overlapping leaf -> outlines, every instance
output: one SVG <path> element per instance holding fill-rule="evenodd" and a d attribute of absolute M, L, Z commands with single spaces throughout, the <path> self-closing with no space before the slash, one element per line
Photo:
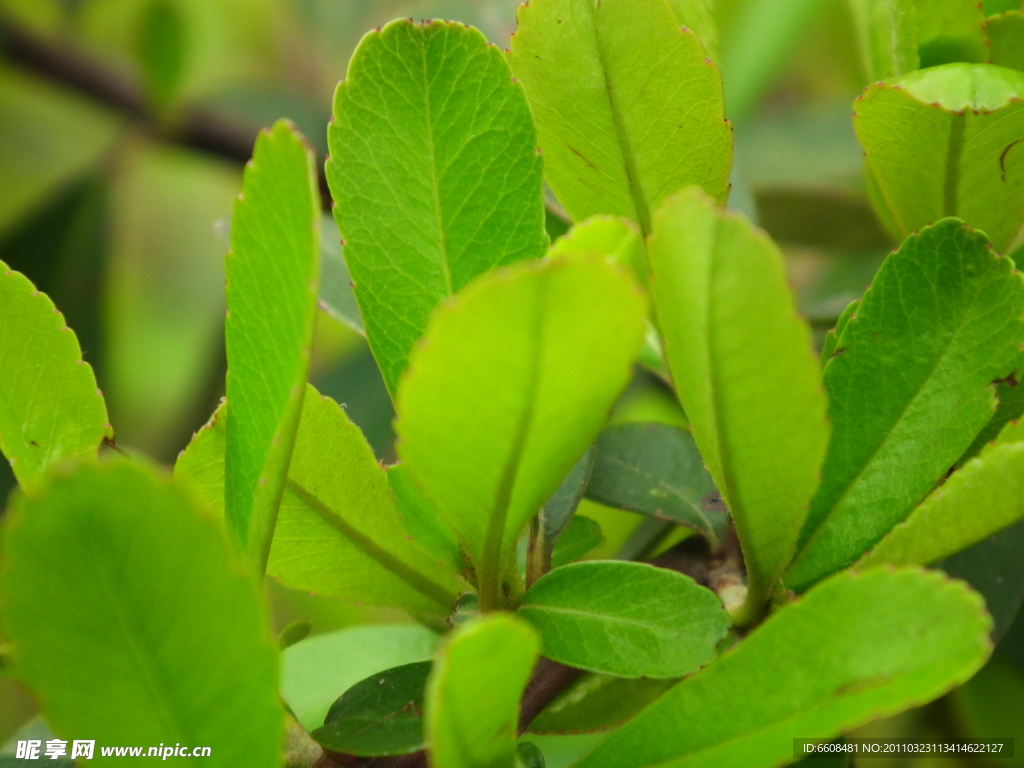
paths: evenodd
<path fill-rule="evenodd" d="M 732 155 L 731 129 L 725 121 L 721 78 L 694 32 L 682 27 L 668 0 L 536 0 L 519 8 L 519 29 L 511 39 L 509 58 L 513 73 L 524 84 L 536 122 L 545 164 L 545 177 L 570 216 L 578 222 L 595 214 L 621 215 L 639 223 L 645 233 L 649 232 L 654 212 L 668 196 L 687 184 L 698 184 L 719 201 L 727 197 Z"/>
<path fill-rule="evenodd" d="M 36 485 L 49 467 L 67 459 L 95 455 L 103 439 L 112 436 L 105 404 L 91 367 L 82 361 L 82 354 L 74 332 L 65 326 L 64 319 L 47 296 L 37 291 L 29 280 L 0 261 L 0 449 L 10 463 L 18 483 L 27 488 Z"/>
<path fill-rule="evenodd" d="M 954 62 L 987 62 L 989 58 L 988 41 L 985 32 L 985 15 L 981 4 L 976 0 L 914 0 L 916 35 L 921 68 Z"/>
<path fill-rule="evenodd" d="M 347 79 L 339 85 L 334 102 L 334 117 L 328 132 L 330 155 L 326 171 L 345 254 L 369 342 L 392 395 L 414 344 L 421 336 L 433 307 L 485 270 L 518 260 L 541 257 L 546 249 L 541 164 L 527 101 L 500 54 L 476 29 L 436 21 L 419 25 L 400 19 L 365 37 L 350 61 Z"/>
<path fill-rule="evenodd" d="M 770 768 L 791 759 L 795 732 L 806 738 L 830 738 L 872 720 L 930 701 L 972 676 L 989 656 L 991 622 L 979 597 L 961 583 L 948 580 L 942 574 L 911 569 L 875 569 L 859 575 L 847 571 L 823 583 L 799 601 L 780 610 L 736 647 L 699 673 L 678 684 L 577 763 L 578 768 L 595 768 L 614 765 L 618 768 L 743 766 L 747 768 Z"/>
<path fill-rule="evenodd" d="M 852 0 L 849 4 L 856 27 L 864 69 L 870 81 L 884 80 L 919 69 L 916 26 L 913 0 Z"/>
<path fill-rule="evenodd" d="M 801 538 L 801 550 L 785 580 L 797 591 L 854 561 L 901 521 L 947 472 L 995 413 L 994 383 L 1014 370 L 1024 336 L 1024 281 L 1008 259 L 993 252 L 984 236 L 951 218 L 919 232 L 887 259 L 839 336 L 835 352 L 823 371 L 829 394 L 833 436 L 819 488 Z"/>
<path fill-rule="evenodd" d="M 4 628 L 13 645 L 14 673 L 37 694 L 48 722 L 63 739 L 88 737 L 102 744 L 177 744 L 210 746 L 212 754 L 203 761 L 212 766 L 279 767 L 285 718 L 277 694 L 277 651 L 271 639 L 258 588 L 250 573 L 233 555 L 217 523 L 196 511 L 183 492 L 143 465 L 120 462 L 82 466 L 72 474 L 57 476 L 36 495 L 18 498 L 5 534 L 2 613 Z"/>
<path fill-rule="evenodd" d="M 690 189 L 672 198 L 659 213 L 649 245 L 654 303 L 678 397 L 691 422 L 696 443 L 734 519 L 743 548 L 754 611 L 788 563 L 814 491 L 828 439 L 825 398 L 807 324 L 797 316 L 778 247 L 738 217 L 720 212 L 703 193 Z"/>
<path fill-rule="evenodd" d="M 320 205 L 312 150 L 288 122 L 281 120 L 258 137 L 251 162 L 246 167 L 242 192 L 235 207 L 226 267 L 228 313 L 224 328 L 228 365 L 226 390 L 233 406 L 227 415 L 224 502 L 226 520 L 239 545 L 262 572 L 265 567 L 302 405 L 315 320 L 320 269 Z"/>
<path fill-rule="evenodd" d="M 988 235 L 998 252 L 1009 246 L 1024 222 L 1024 131 L 1024 72 L 983 64 L 956 63 L 927 69 L 869 87 L 855 104 L 854 124 L 885 214 L 905 237 L 946 216 L 957 216 Z"/>
<path fill-rule="evenodd" d="M 398 607 L 414 612 L 447 615 L 459 593 L 469 586 L 411 540 L 397 512 L 385 474 L 359 430 L 336 403 L 308 387 L 268 564 L 268 572 L 287 586 L 367 604 Z M 212 510 L 223 511 L 224 444 L 223 409 L 218 411 L 178 460 L 174 473 Z"/>
<path fill-rule="evenodd" d="M 679 681 L 670 679 L 624 678 L 590 673 L 585 675 L 555 698 L 530 724 L 529 732 L 543 734 L 600 732 L 619 726 L 654 701 Z"/>
<path fill-rule="evenodd" d="M 1014 10 L 990 17 L 986 22 L 986 30 L 990 43 L 991 62 L 997 65 L 1014 69 L 1024 71 L 1024 14 L 1018 8 Z"/>

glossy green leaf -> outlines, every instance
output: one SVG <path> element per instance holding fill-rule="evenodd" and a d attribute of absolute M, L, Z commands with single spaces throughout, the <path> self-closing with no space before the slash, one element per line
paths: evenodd
<path fill-rule="evenodd" d="M 433 662 L 425 661 L 401 666 L 372 675 L 346 691 L 331 707 L 321 727 L 312 732 L 314 739 L 326 749 L 351 755 L 372 757 L 408 754 L 425 748 L 423 717 L 424 690 Z"/>
<path fill-rule="evenodd" d="M 1006 528 L 1024 518 L 1024 442 L 1013 441 L 992 445 L 955 472 L 910 513 L 906 520 L 895 527 L 860 561 L 858 567 L 869 567 L 885 563 L 929 565 L 959 552 Z"/>
<path fill-rule="evenodd" d="M 785 580 L 788 586 L 800 591 L 820 578 L 850 564 L 900 522 L 947 472 L 995 413 L 994 381 L 1005 378 L 1015 367 L 1024 335 L 1024 282 L 1009 260 L 994 253 L 983 235 L 950 218 L 911 236 L 887 259 L 839 336 L 837 350 L 824 369 L 824 382 L 831 396 L 829 414 L 834 430 L 819 489 L 801 537 L 801 550 Z"/>
<path fill-rule="evenodd" d="M 693 435 L 710 472 L 734 519 L 746 562 L 752 610 L 759 610 L 770 588 L 790 560 L 817 481 L 829 434 L 818 363 L 813 356 L 809 327 L 796 313 L 780 251 L 768 238 L 739 217 L 719 211 L 705 195 L 691 189 L 676 195 L 659 213 L 649 246 L 654 302 L 678 397 L 692 424 Z"/>
<path fill-rule="evenodd" d="M 619 726 L 658 698 L 679 681 L 671 679 L 635 678 L 631 679 L 590 673 L 585 675 L 555 698 L 530 724 L 529 732 L 543 734 L 599 732 Z"/>
<path fill-rule="evenodd" d="M 990 65 L 957 63 L 922 70 L 868 88 L 855 104 L 854 124 L 870 172 L 879 189 L 886 211 L 904 237 L 946 216 L 957 216 L 988 235 L 997 251 L 1005 251 L 1024 222 L 1024 142 L 1018 141 L 1024 134 L 1024 73 Z"/>
<path fill-rule="evenodd" d="M 365 336 L 366 332 L 352 283 L 352 279 L 345 261 L 337 225 L 330 216 L 325 215 L 322 221 L 322 251 L 319 302 L 320 308 L 359 334 Z"/>
<path fill-rule="evenodd" d="M 578 768 L 616 767 L 621 768 L 709 768 L 720 766 L 768 768 L 791 761 L 794 733 L 803 738 L 830 738 L 867 722 L 932 700 L 971 677 L 989 657 L 991 622 L 979 597 L 960 582 L 948 580 L 942 574 L 912 568 L 895 570 L 877 569 L 861 574 L 846 572 L 826 581 L 798 601 L 781 609 L 739 644 L 701 672 L 679 683 L 643 712 L 614 733 L 577 764 Z"/>
<path fill-rule="evenodd" d="M 991 62 L 996 65 L 1014 69 L 1024 71 L 1024 14 L 1018 8 L 1012 11 L 991 17 L 986 22 L 986 32 L 990 42 L 990 50 Z"/>
<path fill-rule="evenodd" d="M 646 306 L 636 285 L 621 268 L 592 259 L 566 258 L 524 263 L 481 278 L 434 314 L 423 344 L 416 349 L 398 394 L 398 452 L 405 466 L 457 534 L 476 570 L 482 605 L 488 610 L 499 604 L 501 577 L 515 567 L 512 548 L 520 530 L 550 497 L 597 434 L 615 400 L 628 381 L 631 364 L 642 335 Z"/>
<path fill-rule="evenodd" d="M 314 636 L 281 652 L 281 695 L 302 725 L 311 731 L 321 726 L 332 704 L 350 688 L 366 678 L 392 668 L 431 659 L 440 638 L 427 628 L 414 624 L 392 624 L 375 626 L 359 626 Z"/>
<path fill-rule="evenodd" d="M 599 436 L 594 470 L 587 491 L 588 497 L 608 506 L 654 516 L 692 528 L 716 545 L 725 533 L 727 516 L 692 436 L 688 431 L 675 426 L 654 422 L 633 422 L 607 427 Z"/>
<path fill-rule="evenodd" d="M 213 753 L 203 761 L 212 766 L 279 766 L 285 717 L 277 695 L 277 651 L 269 634 L 261 597 L 251 574 L 233 554 L 219 525 L 195 510 L 185 493 L 144 465 L 119 461 L 101 465 L 86 465 L 69 474 L 58 475 L 36 495 L 16 498 L 4 539 L 2 620 L 13 647 L 14 672 L 37 696 L 48 722 L 63 739 L 88 737 L 102 744 L 180 744 L 209 746 Z"/>
<path fill-rule="evenodd" d="M 547 181 L 570 216 L 577 222 L 599 213 L 622 216 L 639 223 L 645 233 L 650 231 L 652 215 L 667 197 L 685 185 L 698 184 L 719 201 L 726 199 L 732 159 L 731 127 L 725 122 L 721 77 L 694 32 L 680 26 L 669 0 L 535 0 L 519 8 L 517 33 L 511 38 L 509 60 L 515 75 L 525 87 L 537 125 Z"/>
<path fill-rule="evenodd" d="M 37 291 L 29 280 L 0 261 L 0 449 L 9 462 L 20 485 L 28 489 L 37 485 L 46 469 L 64 460 L 95 455 L 103 440 L 113 436 L 104 402 L 91 367 L 82 361 L 82 354 L 74 332 L 65 325 L 64 319 L 47 296 Z"/>
<path fill-rule="evenodd" d="M 599 523 L 590 518 L 582 516 L 574 516 L 565 531 L 561 533 L 553 548 L 551 558 L 551 568 L 561 567 L 582 558 L 603 544 L 605 540 Z"/>
<path fill-rule="evenodd" d="M 985 14 L 978 0 L 914 0 L 917 40 L 921 68 L 930 67 L 953 62 L 987 62 L 989 58 L 988 42 L 985 32 Z"/>
<path fill-rule="evenodd" d="M 225 510 L 230 531 L 261 573 L 265 569 L 300 415 L 315 322 L 320 264 L 320 206 L 313 152 L 289 122 L 282 120 L 258 137 L 233 216 L 230 251 L 226 259 L 227 306 L 225 337 L 228 365 L 226 392 L 233 406 L 226 415 Z"/>
<path fill-rule="evenodd" d="M 676 678 L 691 673 L 713 659 L 716 647 L 731 625 L 718 596 L 681 573 L 644 564 L 622 561 L 597 561 L 572 564 L 555 570 L 540 579 L 526 594 L 518 612 L 540 631 L 544 656 L 576 668 L 624 677 Z"/>
<path fill-rule="evenodd" d="M 873 82 L 887 79 L 913 71 L 919 68 L 914 0 L 850 0 L 849 5 L 851 9 L 856 27 L 863 66 L 868 79 Z"/>
<path fill-rule="evenodd" d="M 464 624 L 453 632 L 442 647 L 427 685 L 426 718 L 431 765 L 441 768 L 512 768 L 515 758 L 519 703 L 537 657 L 539 643 L 533 629 L 510 614 L 495 613 Z"/>
<path fill-rule="evenodd" d="M 473 28 L 436 21 L 419 25 L 400 19 L 363 38 L 334 97 L 334 117 L 328 132 L 330 155 L 326 170 L 346 258 L 371 347 L 392 395 L 414 344 L 423 334 L 430 313 L 440 301 L 458 291 L 475 276 L 495 266 L 542 256 L 546 248 L 541 162 L 529 109 L 521 87 L 513 81 L 503 55 Z"/>
<path fill-rule="evenodd" d="M 308 386 L 268 563 L 268 573 L 290 587 L 364 604 L 396 607 L 415 612 L 447 616 L 458 594 L 470 587 L 410 539 L 395 506 L 385 473 L 359 430 L 336 403 Z M 175 476 L 191 487 L 208 508 L 221 515 L 223 507 L 225 433 L 222 407 L 199 433 L 176 463 Z"/>

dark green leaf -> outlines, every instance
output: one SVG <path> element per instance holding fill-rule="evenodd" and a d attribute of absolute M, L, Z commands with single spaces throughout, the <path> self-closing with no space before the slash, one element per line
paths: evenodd
<path fill-rule="evenodd" d="M 653 422 L 634 422 L 608 427 L 599 435 L 594 469 L 587 491 L 588 497 L 608 506 L 654 516 L 690 527 L 717 545 L 724 534 L 727 521 L 727 514 L 692 436 L 688 431 L 675 426 Z"/>
<path fill-rule="evenodd" d="M 542 734 L 595 732 L 609 730 L 622 724 L 654 701 L 678 681 L 674 679 L 660 679 L 642 678 L 630 679 L 590 673 L 583 676 L 548 705 L 530 724 L 529 732 Z"/>
<path fill-rule="evenodd" d="M 517 745 L 515 760 L 515 768 L 545 768 L 545 764 L 544 755 L 535 744 L 528 742 L 522 742 Z"/>
<path fill-rule="evenodd" d="M 278 646 L 281 651 L 302 641 L 308 637 L 312 629 L 312 625 L 310 621 L 306 619 L 301 619 L 293 622 L 288 625 L 279 633 L 278 640 Z"/>
<path fill-rule="evenodd" d="M 559 537 L 554 546 L 551 557 L 551 567 L 556 568 L 566 565 L 583 557 L 604 543 L 604 537 L 599 524 L 592 519 L 582 516 L 574 516 L 567 528 Z"/>
<path fill-rule="evenodd" d="M 984 236 L 951 219 L 921 230 L 886 260 L 860 304 L 839 335 L 837 348 L 824 370 L 824 380 L 831 397 L 829 411 L 833 432 L 821 486 L 813 500 L 796 559 L 785 579 L 788 586 L 801 591 L 820 578 L 850 564 L 900 522 L 939 481 L 995 413 L 994 381 L 1006 377 L 1014 368 L 1024 336 L 1024 280 L 1013 269 L 1012 261 L 994 254 Z"/>
<path fill-rule="evenodd" d="M 988 41 L 985 32 L 985 13 L 977 0 L 914 0 L 918 48 L 921 68 L 931 67 L 952 62 L 987 62 L 989 58 Z"/>
<path fill-rule="evenodd" d="M 180 5 L 169 0 L 151 0 L 145 6 L 140 17 L 137 39 L 138 57 L 142 67 L 147 94 L 158 114 L 164 112 L 172 103 L 177 95 L 185 68 L 188 43 L 185 22 Z"/>
<path fill-rule="evenodd" d="M 479 30 L 435 20 L 421 25 L 400 19 L 363 38 L 336 93 L 329 135 L 330 158 L 326 168 L 346 258 L 369 341 L 390 392 L 394 394 L 414 343 L 423 335 L 429 315 L 437 304 L 491 267 L 542 256 L 546 248 L 541 162 L 529 109 L 521 87 L 511 80 L 508 66 L 497 48 L 489 46 Z"/>
<path fill-rule="evenodd" d="M 266 566 L 301 411 L 313 337 L 320 266 L 320 204 L 312 151 L 288 121 L 280 121 L 258 137 L 233 216 L 230 251 L 226 259 L 227 303 L 225 338 L 228 366 L 226 392 L 231 405 L 226 418 L 225 482 L 224 491 L 225 519 L 238 544 L 262 574 Z"/>
<path fill-rule="evenodd" d="M 595 456 L 594 448 L 590 447 L 579 459 L 558 488 L 541 509 L 538 518 L 542 523 L 545 538 L 552 546 L 569 526 L 590 480 Z"/>
<path fill-rule="evenodd" d="M 543 577 L 526 594 L 518 612 L 541 632 L 543 655 L 576 668 L 624 677 L 674 678 L 689 674 L 714 658 L 717 644 L 725 635 L 731 623 L 717 595 L 682 574 L 640 563 L 620 561 L 597 561 L 572 564 L 555 570 Z"/>
<path fill-rule="evenodd" d="M 791 761 L 794 733 L 803 738 L 830 738 L 865 723 L 932 700 L 971 677 L 988 658 L 991 623 L 980 598 L 961 582 L 951 581 L 942 574 L 913 568 L 893 570 L 876 569 L 862 574 L 845 572 L 821 584 L 800 600 L 779 610 L 734 648 L 699 673 L 681 682 L 611 735 L 578 764 L 578 768 L 624 768 L 740 766 L 744 768 L 771 768 Z"/>
<path fill-rule="evenodd" d="M 329 750 L 359 756 L 383 756 L 409 754 L 425 747 L 423 716 L 424 688 L 432 667 L 432 662 L 426 661 L 393 668 L 371 676 L 349 689 L 331 707 L 322 726 L 311 733 L 317 742 Z"/>
<path fill-rule="evenodd" d="M 559 564 L 564 564 L 584 555 L 604 541 L 599 526 L 595 521 L 589 521 L 592 525 L 582 524 L 585 531 L 577 524 L 575 533 L 570 537 L 566 529 L 573 527 L 575 511 L 584 495 L 594 461 L 594 449 L 591 445 L 577 462 L 552 496 L 532 521 L 527 553 L 527 583 L 531 583 L 553 567 L 552 552 L 561 543 Z M 595 540 L 595 526 L 597 541 L 581 552 L 579 548 Z M 560 542 L 563 532 L 567 533 L 566 540 Z M 570 551 L 566 552 L 567 544 Z"/>

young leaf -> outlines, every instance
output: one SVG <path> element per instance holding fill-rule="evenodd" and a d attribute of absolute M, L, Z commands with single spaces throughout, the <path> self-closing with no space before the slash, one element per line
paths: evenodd
<path fill-rule="evenodd" d="M 967 463 L 927 497 L 905 520 L 894 528 L 859 562 L 858 567 L 864 568 L 885 563 L 930 565 L 954 554 L 1006 528 L 1024 517 L 1024 442 L 1012 442 L 992 446 Z"/>
<path fill-rule="evenodd" d="M 599 435 L 594 469 L 587 490 L 588 498 L 608 506 L 649 515 L 690 527 L 717 546 L 725 532 L 727 517 L 692 436 L 688 431 L 675 426 L 654 422 L 632 422 L 608 427 Z"/>
<path fill-rule="evenodd" d="M 542 638 L 542 653 L 549 658 L 580 669 L 623 677 L 677 678 L 693 672 L 714 658 L 717 644 L 725 635 L 731 623 L 717 595 L 680 573 L 645 564 L 622 561 L 597 561 L 572 564 L 550 572 L 527 591 L 518 613 L 537 628 Z"/>
<path fill-rule="evenodd" d="M 919 68 L 914 1 L 910 0 L 850 0 L 850 6 L 857 31 L 862 61 L 868 80 L 874 82 L 887 79 L 913 71 Z"/>
<path fill-rule="evenodd" d="M 1024 14 L 1018 8 L 1009 12 L 990 17 L 986 22 L 986 31 L 990 44 L 991 63 L 1008 68 L 1024 71 Z"/>
<path fill-rule="evenodd" d="M 649 245 L 654 303 L 678 397 L 691 422 L 696 443 L 734 519 L 744 553 L 750 591 L 749 609 L 756 612 L 793 554 L 796 539 L 818 481 L 829 433 L 818 364 L 812 352 L 809 326 L 797 315 L 781 255 L 773 242 L 737 216 L 721 212 L 701 191 L 689 189 L 672 198 L 659 213 Z"/>
<path fill-rule="evenodd" d="M 621 268 L 592 259 L 567 258 L 541 262 L 527 262 L 481 278 L 433 316 L 423 344 L 415 352 L 398 394 L 398 452 L 404 464 L 458 535 L 476 571 L 482 606 L 487 611 L 501 604 L 501 577 L 515 569 L 513 545 L 522 527 L 536 514 L 596 436 L 618 394 L 628 382 L 631 362 L 641 341 L 646 307 L 641 293 Z"/>
<path fill-rule="evenodd" d="M 346 691 L 331 707 L 321 727 L 312 732 L 314 739 L 326 749 L 351 755 L 375 757 L 409 754 L 425 748 L 423 725 L 423 705 L 424 689 L 433 664 L 429 660 L 397 667 L 372 675 Z"/>
<path fill-rule="evenodd" d="M 425 627 L 413 623 L 370 626 L 358 626 L 312 637 L 281 653 L 281 696 L 303 726 L 311 731 L 321 726 L 331 706 L 344 692 L 368 677 L 398 666 L 426 661 L 433 655 L 439 639 L 437 635 Z"/>
<path fill-rule="evenodd" d="M 92 368 L 84 362 L 76 337 L 48 297 L 37 291 L 29 280 L 0 261 L 0 446 L 20 485 L 25 488 L 34 488 L 48 468 L 64 460 L 95 455 L 102 441 L 113 436 L 103 398 L 97 387 Z"/>
<path fill-rule="evenodd" d="M 422 335 L 435 305 L 490 268 L 542 256 L 546 248 L 541 161 L 527 101 L 498 49 L 488 44 L 479 30 L 437 21 L 419 25 L 401 19 L 365 36 L 351 59 L 347 79 L 338 86 L 334 101 L 334 117 L 328 132 L 330 155 L 326 169 L 346 258 L 371 347 L 392 395 L 414 344 Z"/>
<path fill-rule="evenodd" d="M 360 603 L 401 608 L 412 612 L 447 616 L 458 594 L 470 586 L 411 541 L 395 508 L 386 477 L 361 432 L 335 402 L 308 386 L 267 568 L 268 572 L 287 586 Z M 179 458 L 174 472 L 213 512 L 222 513 L 225 437 L 222 406 Z"/>
<path fill-rule="evenodd" d="M 250 163 L 246 167 L 242 191 L 235 207 L 226 270 L 228 315 L 224 326 L 228 366 L 226 393 L 233 406 L 227 414 L 224 501 L 229 531 L 262 574 L 265 569 L 302 405 L 316 313 L 320 260 L 320 205 L 312 151 L 289 122 L 281 120 L 258 137 Z"/>
<path fill-rule="evenodd" d="M 573 562 L 585 556 L 603 544 L 605 540 L 599 523 L 590 518 L 582 516 L 574 516 L 565 531 L 561 533 L 554 545 L 551 555 L 551 568 L 558 568 Z"/>
<path fill-rule="evenodd" d="M 990 65 L 957 63 L 922 70 L 868 88 L 855 104 L 854 127 L 865 154 L 866 162 L 888 214 L 904 237 L 946 216 L 957 216 L 988 235 L 997 251 L 1004 252 L 1024 223 L 1024 142 L 1018 141 L 1024 133 L 1024 73 Z"/>
<path fill-rule="evenodd" d="M 258 588 L 249 571 L 232 555 L 220 526 L 195 510 L 184 492 L 141 464 L 119 461 L 101 465 L 82 465 L 74 473 L 57 475 L 38 494 L 16 498 L 4 538 L 2 623 L 13 645 L 14 674 L 31 688 L 42 703 L 47 722 L 65 739 L 87 735 L 103 744 L 180 744 L 210 746 L 210 766 L 279 766 L 285 717 L 277 695 L 277 650 L 269 634 Z"/>
<path fill-rule="evenodd" d="M 636 224 L 628 219 L 598 214 L 572 227 L 565 235 L 554 242 L 549 251 L 549 257 L 553 258 L 572 253 L 604 255 L 609 260 L 632 270 L 640 283 L 646 285 L 648 270 L 643 236 Z"/>
<path fill-rule="evenodd" d="M 693 31 L 700 40 L 707 55 L 713 61 L 718 61 L 718 31 L 715 19 L 715 0 L 668 0 L 680 26 L 686 27 Z"/>
<path fill-rule="evenodd" d="M 589 673 L 583 676 L 548 705 L 530 724 L 529 732 L 539 734 L 580 733 L 604 731 L 619 726 L 650 704 L 679 681 L 674 679 L 624 678 Z"/>
<path fill-rule="evenodd" d="M 720 202 L 727 196 L 732 159 L 732 130 L 725 120 L 721 77 L 693 32 L 680 26 L 669 0 L 535 0 L 519 8 L 519 26 L 510 43 L 509 61 L 516 77 L 524 84 L 537 125 L 547 181 L 570 216 L 577 222 L 596 214 L 611 214 L 637 221 L 645 234 L 650 231 L 651 217 L 666 197 L 687 184 L 698 184 Z"/>
<path fill-rule="evenodd" d="M 480 618 L 460 626 L 449 636 L 436 661 L 427 685 L 426 720 L 431 765 L 447 768 L 512 768 L 515 754 L 520 699 L 530 676 L 538 653 L 538 639 L 529 626 L 511 615 L 498 613 Z"/>
<path fill-rule="evenodd" d="M 784 764 L 791 759 L 795 732 L 806 738 L 830 738 L 865 723 L 928 702 L 971 677 L 987 659 L 991 649 L 988 638 L 991 622 L 979 597 L 960 582 L 948 580 L 942 574 L 913 569 L 877 569 L 861 574 L 845 572 L 821 584 L 799 601 L 779 610 L 740 644 L 701 672 L 683 681 L 613 734 L 576 765 L 580 768 L 595 768 L 614 765 L 618 768 L 738 766 L 764 768 Z"/>
<path fill-rule="evenodd" d="M 985 32 L 985 14 L 978 0 L 915 0 L 916 33 L 921 68 L 931 67 L 952 62 L 987 62 L 989 58 L 988 41 Z"/>
<path fill-rule="evenodd" d="M 959 220 L 949 219 L 920 231 L 889 256 L 840 334 L 837 350 L 823 372 L 829 394 L 833 436 L 822 479 L 801 537 L 800 551 L 785 579 L 788 586 L 798 591 L 854 561 L 906 516 L 946 473 L 996 411 L 993 382 L 1004 378 L 1014 369 L 1024 337 L 1024 282 L 1009 260 L 994 253 L 983 235 L 967 228 Z"/>

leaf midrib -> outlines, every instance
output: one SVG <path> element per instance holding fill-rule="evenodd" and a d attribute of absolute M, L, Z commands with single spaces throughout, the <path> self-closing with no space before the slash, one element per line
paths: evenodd
<path fill-rule="evenodd" d="M 525 603 L 522 607 L 528 611 L 546 612 L 570 616 L 581 617 L 587 620 L 619 624 L 648 631 L 653 634 L 669 638 L 677 638 L 684 635 L 683 630 L 675 631 L 659 624 L 638 619 L 620 616 L 621 615 L 606 614 L 544 603 Z"/>
<path fill-rule="evenodd" d="M 431 179 L 431 193 L 433 198 L 438 247 L 440 251 L 440 264 L 446 295 L 451 296 L 454 292 L 449 261 L 449 247 L 442 209 L 434 128 L 434 117 L 431 102 L 432 97 L 428 75 L 427 54 L 429 42 L 426 34 L 420 36 L 421 48 L 425 119 Z"/>

